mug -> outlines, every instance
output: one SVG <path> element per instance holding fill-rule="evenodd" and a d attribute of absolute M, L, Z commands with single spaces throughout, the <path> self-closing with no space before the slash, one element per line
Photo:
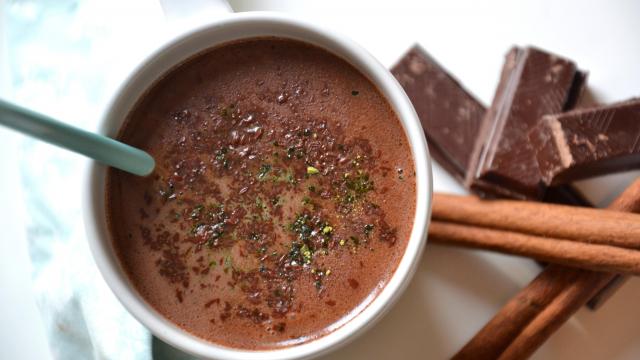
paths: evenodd
<path fill-rule="evenodd" d="M 294 359 L 315 357 L 333 350 L 362 333 L 386 312 L 407 286 L 420 260 L 425 243 L 430 214 L 432 190 L 431 165 L 425 138 L 418 118 L 409 99 L 389 71 L 360 46 L 340 35 L 311 23 L 278 13 L 253 12 L 228 15 L 184 32 L 155 51 L 135 69 L 116 93 L 102 118 L 100 132 L 114 138 L 130 110 L 145 91 L 167 71 L 203 50 L 241 39 L 270 36 L 298 40 L 324 49 L 344 59 L 369 78 L 385 97 L 397 115 L 403 127 L 411 148 L 416 174 L 416 205 L 412 231 L 404 254 L 396 270 L 378 296 L 357 315 L 331 333 L 312 341 L 280 349 L 255 351 L 230 348 L 215 344 L 192 335 L 171 322 L 146 303 L 129 281 L 114 251 L 106 221 L 105 196 L 106 167 L 97 163 L 91 165 L 87 175 L 84 202 L 84 217 L 88 240 L 96 263 L 105 280 L 124 307 L 156 336 L 176 348 L 201 358 L 222 359 Z"/>

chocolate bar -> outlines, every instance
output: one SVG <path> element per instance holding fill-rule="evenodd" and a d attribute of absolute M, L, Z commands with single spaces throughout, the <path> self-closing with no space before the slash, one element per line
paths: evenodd
<path fill-rule="evenodd" d="M 533 146 L 537 163 L 543 182 L 548 185 L 562 184 L 604 174 L 640 168 L 640 99 L 634 99 L 605 106 L 576 110 L 564 113 L 544 116 L 541 120 L 529 133 L 529 140 Z"/>
<path fill-rule="evenodd" d="M 492 104 L 484 117 L 479 136 L 476 142 L 467 174 L 466 185 L 475 192 L 483 196 L 507 197 L 538 200 L 544 195 L 545 190 L 533 147 L 529 141 L 528 134 L 542 116 L 569 110 L 574 106 L 583 88 L 587 76 L 571 61 L 532 47 L 523 49 L 515 47 L 507 54 L 500 81 Z"/>
<path fill-rule="evenodd" d="M 414 45 L 391 70 L 405 91 L 412 102 L 420 119 L 427 138 L 431 155 L 444 169 L 461 182 L 463 182 L 468 168 L 470 155 L 469 144 L 475 144 L 478 133 L 479 127 L 486 110 L 484 106 L 472 95 L 450 74 L 440 65 L 419 45 Z M 577 190 L 568 185 L 549 188 L 544 197 L 544 202 L 581 206 L 592 206 Z"/>
<path fill-rule="evenodd" d="M 482 119 L 485 113 L 485 107 L 465 89 L 419 45 L 415 45 L 391 70 L 411 100 L 423 126 L 431 155 L 443 168 L 457 179 L 462 182 L 466 176 L 471 151 L 470 147 L 474 144 Z"/>

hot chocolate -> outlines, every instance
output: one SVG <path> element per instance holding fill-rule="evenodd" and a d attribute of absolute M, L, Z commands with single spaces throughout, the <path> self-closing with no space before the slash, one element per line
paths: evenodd
<path fill-rule="evenodd" d="M 149 152 L 158 163 L 152 175 L 142 178 L 109 168 L 106 195 L 108 221 L 114 246 L 122 266 L 138 293 L 157 311 L 178 326 L 199 337 L 224 346 L 247 349 L 273 349 L 309 341 L 329 333 L 354 317 L 376 297 L 398 266 L 411 233 L 416 203 L 414 166 L 410 147 L 402 126 L 385 98 L 365 76 L 344 60 L 320 48 L 291 40 L 264 38 L 232 43 L 201 53 L 172 70 L 150 88 L 133 109 L 121 129 L 118 139 Z"/>

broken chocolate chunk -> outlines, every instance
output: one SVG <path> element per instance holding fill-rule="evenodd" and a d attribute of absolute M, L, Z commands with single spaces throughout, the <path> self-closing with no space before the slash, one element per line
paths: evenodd
<path fill-rule="evenodd" d="M 477 136 L 478 130 L 485 112 L 484 106 L 467 91 L 419 45 L 415 45 L 391 70 L 405 91 L 412 103 L 419 117 L 427 139 L 431 156 L 449 173 L 462 182 L 466 176 L 471 150 Z"/>
<path fill-rule="evenodd" d="M 640 168 L 640 99 L 634 99 L 609 105 L 544 116 L 541 120 L 529 133 L 529 139 L 534 149 L 542 180 L 548 185 L 562 184 L 604 174 Z"/>
<path fill-rule="evenodd" d="M 499 84 L 492 104 L 484 117 L 479 136 L 475 146 L 465 184 L 479 195 L 528 199 L 540 199 L 545 192 L 533 147 L 529 142 L 528 133 L 537 123 L 542 116 L 569 110 L 574 106 L 582 90 L 586 77 L 571 61 L 532 47 L 523 49 L 515 47 L 508 53 Z"/>

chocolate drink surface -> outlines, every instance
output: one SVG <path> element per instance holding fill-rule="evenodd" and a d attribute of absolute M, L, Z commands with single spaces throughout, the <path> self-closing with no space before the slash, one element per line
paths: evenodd
<path fill-rule="evenodd" d="M 232 43 L 206 51 L 168 72 L 149 89 L 129 114 L 119 134 L 119 139 L 149 152 L 158 162 L 154 174 L 140 178 L 111 168 L 108 172 L 106 197 L 108 221 L 116 253 L 133 286 L 150 305 L 176 325 L 201 338 L 223 346 L 246 349 L 272 349 L 307 342 L 332 332 L 363 310 L 386 285 L 404 253 L 412 228 L 416 201 L 413 157 L 401 124 L 385 98 L 368 79 L 348 63 L 324 50 L 292 40 L 265 38 Z"/>

